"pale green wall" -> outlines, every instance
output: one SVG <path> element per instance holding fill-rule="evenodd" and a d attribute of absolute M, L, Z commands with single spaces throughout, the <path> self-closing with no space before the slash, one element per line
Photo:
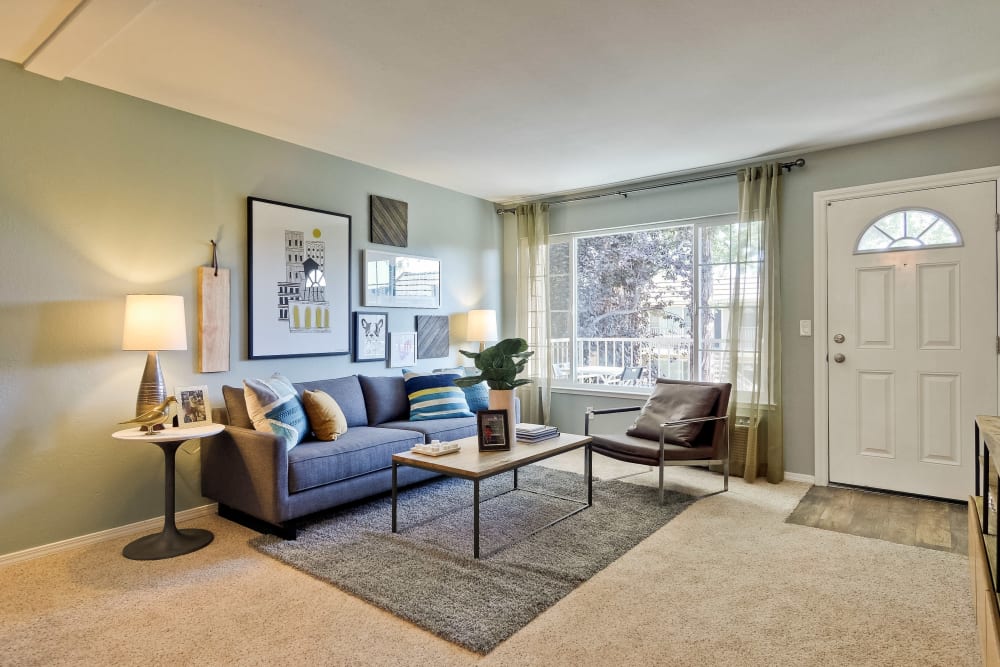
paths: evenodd
<path fill-rule="evenodd" d="M 0 63 L 0 295 L 0 555 L 163 515 L 163 459 L 158 447 L 115 441 L 109 436 L 132 412 L 145 354 L 120 350 L 124 295 L 131 293 L 171 293 L 185 296 L 190 351 L 160 354 L 167 386 L 208 384 L 212 400 L 221 404 L 220 385 L 280 370 L 294 380 L 395 372 L 382 363 L 351 364 L 345 356 L 246 362 L 246 195 L 252 195 L 353 215 L 352 308 L 360 308 L 359 253 L 368 244 L 368 194 L 378 194 L 409 202 L 409 253 L 439 256 L 444 271 L 442 308 L 434 311 L 390 310 L 390 330 L 413 330 L 414 313 L 461 314 L 473 307 L 500 308 L 501 229 L 491 203 L 75 81 L 56 82 L 24 72 L 14 64 Z M 232 371 L 202 375 L 195 371 L 195 268 L 210 260 L 209 238 L 220 238 L 220 263 L 232 270 Z M 201 506 L 198 455 L 178 453 L 177 509 Z M 456 361 L 463 316 L 453 317 L 452 357 L 419 363 L 428 368 Z"/>
<path fill-rule="evenodd" d="M 782 245 L 783 373 L 786 470 L 811 475 L 814 471 L 813 366 L 813 339 L 798 336 L 798 320 L 813 319 L 813 221 L 812 198 L 814 191 L 992 166 L 1000 164 L 1000 118 L 836 149 L 801 154 L 808 163 L 785 177 L 783 185 L 781 241 Z M 551 206 L 550 222 L 551 233 L 585 230 L 702 216 L 734 211 L 736 206 L 736 179 L 725 179 L 631 194 L 627 199 L 615 197 Z M 634 400 L 592 396 L 553 394 L 551 420 L 563 430 L 582 432 L 585 406 L 612 407 L 634 404 Z"/>

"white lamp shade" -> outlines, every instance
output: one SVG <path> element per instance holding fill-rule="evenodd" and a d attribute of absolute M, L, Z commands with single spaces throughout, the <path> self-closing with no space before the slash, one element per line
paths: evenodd
<path fill-rule="evenodd" d="M 498 340 L 496 310 L 486 309 L 482 310 L 470 310 L 467 317 L 467 340 L 472 341 L 493 341 Z"/>
<path fill-rule="evenodd" d="M 187 349 L 184 303 L 182 296 L 166 295 L 126 295 L 122 349 L 151 351 Z"/>

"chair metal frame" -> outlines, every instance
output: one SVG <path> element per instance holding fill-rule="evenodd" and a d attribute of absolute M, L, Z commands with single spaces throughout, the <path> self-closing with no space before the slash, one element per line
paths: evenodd
<path fill-rule="evenodd" d="M 663 506 L 664 498 L 664 468 L 668 466 L 688 466 L 723 465 L 724 486 L 723 490 L 705 494 L 707 496 L 728 491 L 730 464 L 730 431 L 728 422 L 729 418 L 728 414 L 723 416 L 716 416 L 692 418 L 665 422 L 660 424 L 659 449 L 659 504 Z M 721 458 L 713 459 L 699 459 L 665 460 L 665 433 L 667 427 L 685 424 L 724 421 L 725 425 L 724 454 Z M 588 407 L 585 416 L 585 435 L 589 436 L 591 420 L 599 415 L 639 411 L 644 406 L 633 406 L 625 408 L 615 408 L 599 410 Z M 628 477 L 634 475 L 626 475 L 622 477 Z M 595 452 L 606 456 L 601 452 Z"/>

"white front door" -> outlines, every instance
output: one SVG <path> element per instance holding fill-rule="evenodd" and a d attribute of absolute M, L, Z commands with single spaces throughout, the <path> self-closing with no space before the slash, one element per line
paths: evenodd
<path fill-rule="evenodd" d="M 996 181 L 991 181 L 835 201 L 828 208 L 828 285 L 829 481 L 953 499 L 964 499 L 972 492 L 974 479 L 973 428 L 976 414 L 994 414 L 997 409 L 997 372 Z"/>

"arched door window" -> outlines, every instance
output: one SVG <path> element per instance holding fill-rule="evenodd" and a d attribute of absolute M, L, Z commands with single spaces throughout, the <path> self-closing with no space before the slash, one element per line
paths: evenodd
<path fill-rule="evenodd" d="M 884 252 L 919 249 L 935 247 L 954 247 L 963 245 L 961 234 L 956 226 L 942 214 L 928 209 L 906 209 L 891 212 L 882 216 L 869 225 L 860 236 L 856 245 L 855 254 Z"/>

